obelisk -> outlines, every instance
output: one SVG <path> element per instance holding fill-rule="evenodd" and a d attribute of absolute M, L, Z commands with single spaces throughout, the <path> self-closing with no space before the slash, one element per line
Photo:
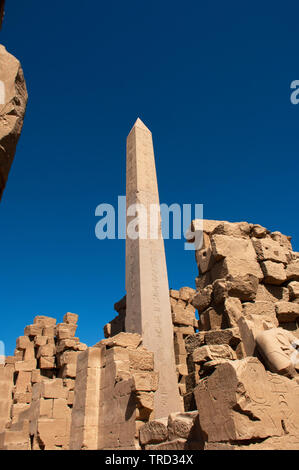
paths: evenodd
<path fill-rule="evenodd" d="M 160 211 L 158 217 L 158 237 L 150 238 L 150 220 L 148 216 L 147 236 L 133 239 L 126 235 L 126 290 L 127 294 L 126 309 L 126 331 L 138 333 L 143 336 L 143 343 L 146 348 L 154 353 L 155 369 L 159 374 L 159 387 L 155 394 L 155 405 L 154 414 L 155 418 L 167 417 L 171 412 L 183 411 L 182 401 L 179 393 L 176 373 L 173 340 L 173 329 L 169 296 L 169 289 L 164 246 L 164 241 L 161 234 Z M 159 198 L 152 135 L 150 131 L 138 117 L 127 139 L 127 154 L 126 187 L 127 209 L 133 204 L 142 204 L 149 213 L 151 205 L 156 205 L 159 212 Z M 127 216 L 127 229 L 134 216 Z"/>

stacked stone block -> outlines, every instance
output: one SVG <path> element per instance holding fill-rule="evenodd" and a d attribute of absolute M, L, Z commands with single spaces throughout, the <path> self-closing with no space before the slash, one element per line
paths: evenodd
<path fill-rule="evenodd" d="M 26 327 L 23 335 L 17 339 L 14 356 L 6 357 L 4 369 L 10 376 L 11 391 L 3 404 L 3 410 L 6 402 L 6 408 L 8 414 L 5 424 L 3 419 L 0 430 L 0 448 L 11 449 L 67 449 L 69 444 L 70 415 L 74 397 L 74 387 L 76 375 L 76 366 L 78 354 L 87 347 L 74 336 L 76 331 L 78 316 L 68 312 L 64 317 L 63 323 L 56 325 L 56 319 L 45 316 L 39 316 L 35 317 L 33 324 Z M 0 383 L 2 378 L 0 372 Z"/>
<path fill-rule="evenodd" d="M 199 424 L 199 420 L 198 411 L 191 411 L 193 412 L 178 413 L 180 412 L 172 413 L 167 417 L 150 421 L 141 427 L 139 433 L 139 439 L 141 448 L 148 451 L 181 450 L 202 450 L 204 445 Z"/>

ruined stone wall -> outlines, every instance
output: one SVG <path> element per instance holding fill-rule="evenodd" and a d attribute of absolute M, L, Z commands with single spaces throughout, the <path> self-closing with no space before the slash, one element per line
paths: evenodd
<path fill-rule="evenodd" d="M 5 365 L 0 370 L 0 377 L 1 385 L 4 383 L 2 373 L 9 374 L 11 386 L 7 386 L 7 393 L 3 399 L 3 407 L 8 413 L 7 420 L 3 419 L 0 431 L 0 449 L 67 449 L 69 445 L 69 433 L 74 394 L 74 389 L 78 354 L 88 348 L 75 335 L 78 316 L 68 312 L 64 317 L 64 322 L 56 325 L 56 320 L 45 316 L 36 316 L 33 324 L 26 327 L 23 335 L 17 339 L 15 352 L 14 356 L 6 357 Z M 2 385 L 0 390 L 6 390 Z"/>

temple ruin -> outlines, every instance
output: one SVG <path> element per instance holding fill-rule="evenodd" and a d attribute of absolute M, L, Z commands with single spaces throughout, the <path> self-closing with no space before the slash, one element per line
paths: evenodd
<path fill-rule="evenodd" d="M 0 366 L 0 450 L 214 450 L 299 449 L 299 253 L 293 251 L 290 237 L 254 223 L 207 220 L 191 222 L 190 233 L 195 233 L 203 224 L 203 245 L 194 251 L 198 272 L 194 288 L 183 286 L 176 290 L 169 290 L 163 239 L 158 213 L 158 238 L 126 239 L 126 295 L 114 305 L 115 317 L 104 326 L 104 338 L 90 348 L 76 337 L 78 314 L 67 312 L 60 320 L 42 315 L 36 316 L 16 341 L 14 356 L 7 356 Z M 6 90 L 4 104 L 0 104 L 0 198 L 4 189 L 23 123 L 27 99 L 26 85 L 20 63 L 0 45 L 0 68 Z M 152 139 L 150 130 L 138 119 L 130 132 L 127 142 L 127 204 L 159 204 L 159 198 Z M 132 220 L 133 214 L 127 216 L 127 227 Z"/>

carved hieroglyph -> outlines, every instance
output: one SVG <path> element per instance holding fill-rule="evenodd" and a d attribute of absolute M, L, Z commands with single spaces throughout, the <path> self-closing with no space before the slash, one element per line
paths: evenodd
<path fill-rule="evenodd" d="M 155 395 L 155 418 L 168 416 L 169 413 L 182 410 L 182 404 L 178 389 L 173 346 L 173 330 L 169 297 L 169 290 L 163 239 L 161 233 L 160 214 L 158 214 L 158 236 L 155 240 L 149 238 L 150 230 L 149 215 L 146 231 L 148 237 L 132 239 L 127 236 L 126 243 L 126 284 L 127 298 L 126 331 L 142 334 L 144 346 L 154 353 L 155 361 L 155 369 L 159 374 L 159 388 Z M 148 216 L 152 204 L 159 204 L 159 199 L 152 136 L 148 128 L 138 118 L 127 139 L 127 185 L 126 189 L 127 203 L 127 208 L 133 204 L 141 204 L 146 207 Z M 127 216 L 127 226 L 134 221 L 137 215 Z"/>

